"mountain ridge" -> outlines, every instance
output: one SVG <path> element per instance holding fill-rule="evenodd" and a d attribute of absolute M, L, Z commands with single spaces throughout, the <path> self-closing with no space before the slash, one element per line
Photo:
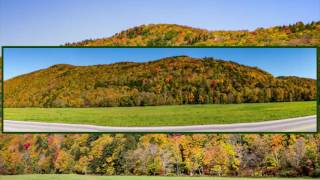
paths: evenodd
<path fill-rule="evenodd" d="M 315 80 L 293 77 L 278 78 L 260 68 L 243 65 L 229 61 L 211 58 L 194 58 L 186 56 L 175 56 L 147 62 L 139 63 L 117 63 L 105 65 L 84 66 L 60 65 L 56 65 L 5 81 L 5 107 L 98 107 L 121 106 L 135 106 L 175 104 L 194 104 L 260 102 L 295 101 L 302 100 L 315 100 Z"/>
<path fill-rule="evenodd" d="M 246 30 L 209 30 L 182 25 L 174 24 L 152 24 L 136 26 L 107 37 L 92 39 L 88 39 L 83 41 L 72 43 L 66 43 L 67 46 L 191 46 L 223 46 L 221 45 L 238 46 L 248 45 L 255 46 L 263 46 L 267 45 L 274 46 L 281 45 L 296 46 L 297 44 L 302 45 L 316 45 L 320 43 L 320 21 L 313 21 L 310 23 L 305 24 L 302 22 L 298 22 L 294 24 L 279 26 L 275 26 L 268 28 L 258 28 L 252 31 Z"/>
<path fill-rule="evenodd" d="M 192 58 L 197 60 L 201 60 L 205 58 L 212 58 L 216 61 L 230 62 L 231 63 L 256 69 L 264 73 L 270 74 L 271 75 L 276 78 L 284 78 L 282 79 L 289 78 L 299 78 L 303 79 L 316 80 L 313 78 L 299 76 L 289 75 L 287 76 L 283 75 L 279 76 L 275 76 L 268 72 L 256 66 L 252 66 L 239 63 L 232 60 L 220 60 L 213 57 L 210 57 L 196 58 L 185 55 L 179 55 L 177 56 L 172 56 L 158 59 L 152 60 L 148 60 L 143 62 L 131 61 L 121 61 L 105 64 L 82 65 L 66 64 L 55 64 L 48 67 L 37 70 L 30 72 L 24 74 L 18 75 L 9 79 L 5 80 L 6 81 L 17 78 L 18 77 L 31 74 L 39 71 L 46 70 L 53 68 L 64 68 L 69 67 L 67 68 L 85 67 L 100 66 L 119 65 L 136 65 L 152 63 L 159 61 L 164 61 L 171 58 L 179 57 L 183 57 Z"/>

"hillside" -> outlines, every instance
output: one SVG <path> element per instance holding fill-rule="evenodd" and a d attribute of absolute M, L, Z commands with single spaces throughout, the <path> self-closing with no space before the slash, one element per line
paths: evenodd
<path fill-rule="evenodd" d="M 199 59 L 186 56 L 176 56 L 143 63 L 124 62 L 106 65 L 82 66 L 76 66 L 64 64 L 59 64 L 5 81 L 5 107 L 97 107 L 120 106 L 139 106 L 173 104 L 195 104 L 261 102 L 315 100 L 316 94 L 315 88 L 316 84 L 316 80 L 294 77 L 283 77 L 277 78 L 259 68 L 242 65 L 230 61 L 226 61 L 210 58 L 205 58 Z"/>
<path fill-rule="evenodd" d="M 121 32 L 109 37 L 97 39 L 90 39 L 74 43 L 67 43 L 68 46 L 226 46 L 224 45 L 233 46 L 281 46 L 289 46 L 304 45 L 308 46 L 320 44 L 320 21 L 307 24 L 300 22 L 292 25 L 278 26 L 267 28 L 259 28 L 253 31 L 244 30 L 234 31 L 212 31 L 173 24 L 158 24 L 142 25 Z"/>

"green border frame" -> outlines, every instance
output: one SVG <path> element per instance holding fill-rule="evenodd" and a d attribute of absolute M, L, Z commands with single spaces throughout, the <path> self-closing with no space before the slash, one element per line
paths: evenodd
<path fill-rule="evenodd" d="M 320 89 L 320 46 L 1 46 L 2 62 L 2 80 L 1 78 L 2 86 L 2 92 L 1 121 L 2 125 L 1 126 L 1 133 L 6 134 L 142 134 L 140 135 L 147 134 L 316 134 L 320 132 L 319 119 L 320 112 L 319 111 L 319 107 L 320 99 L 318 90 Z M 316 48 L 316 71 L 317 75 L 316 84 L 316 113 L 317 123 L 316 127 L 317 131 L 315 132 L 5 132 L 4 129 L 4 70 L 4 48 Z"/>

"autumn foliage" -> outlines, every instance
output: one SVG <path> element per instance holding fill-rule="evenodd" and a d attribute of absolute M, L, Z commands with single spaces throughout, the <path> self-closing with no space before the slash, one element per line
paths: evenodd
<path fill-rule="evenodd" d="M 96 134 L 76 134 L 72 135 L 0 135 L 0 174 L 45 173 L 67 173 L 113 175 L 189 175 L 244 176 L 316 176 L 319 170 L 320 158 L 320 139 L 319 135 L 282 135 L 278 134 L 270 135 L 211 135 L 207 134 L 179 135 L 151 134 L 147 135 L 121 134 L 108 135 Z"/>
<path fill-rule="evenodd" d="M 0 174 L 47 173 L 69 173 L 115 175 L 201 175 L 234 176 L 320 176 L 320 139 L 319 134 L 250 134 L 246 135 L 234 134 L 223 135 L 213 134 L 166 135 L 162 134 L 150 134 L 146 135 L 130 134 L 69 134 L 65 135 L 59 134 L 55 135 L 39 134 L 26 135 L 0 134 Z M 265 29 L 258 29 L 254 31 L 219 31 L 213 32 L 176 25 L 160 25 L 140 26 L 120 33 L 110 38 L 83 41 L 79 43 L 69 43 L 68 45 L 88 46 L 99 45 L 182 45 L 252 45 L 256 46 L 267 45 L 319 45 L 319 22 L 304 25 L 299 22 L 295 25 L 274 27 Z M 290 84 L 300 90 L 306 89 L 294 83 L 309 84 L 299 78 L 273 78 L 277 82 L 290 81 L 283 84 Z M 24 92 L 25 96 L 20 95 L 24 103 L 35 102 L 30 95 L 36 90 L 29 87 Z M 218 79 L 208 79 L 209 89 L 213 92 L 219 87 Z M 170 84 L 171 77 L 163 76 L 163 81 Z M 67 68 L 59 74 L 76 67 L 68 66 L 63 66 Z M 265 74 L 257 77 L 271 77 L 263 72 L 258 74 Z M 154 90 L 161 93 L 163 85 Z M 39 82 L 42 88 L 52 88 L 44 85 Z M 69 82 L 67 86 L 72 87 L 75 83 Z M 38 78 L 42 81 L 41 77 L 35 75 L 33 80 Z M 138 66 L 130 63 L 125 66 Z M 24 83 L 20 90 L 28 84 Z M 73 96 L 79 97 L 77 93 Z M 315 83 L 312 79 L 311 84 Z"/>
<path fill-rule="evenodd" d="M 218 31 L 212 31 L 184 26 L 173 24 L 154 24 L 138 26 L 118 33 L 111 37 L 95 39 L 89 39 L 81 42 L 73 43 L 68 43 L 65 45 L 72 46 L 286 46 L 307 45 L 307 46 L 320 44 L 320 21 L 305 24 L 300 22 L 290 25 L 278 26 L 267 28 L 258 28 L 253 31 L 244 30 L 234 31 L 226 31 L 222 30 Z"/>
<path fill-rule="evenodd" d="M 80 66 L 75 66 L 63 64 L 56 65 L 5 81 L 5 107 L 96 107 L 129 106 L 169 105 L 178 104 L 215 104 L 238 103 L 275 102 L 306 101 L 315 100 L 316 96 L 316 81 L 312 79 L 293 77 L 275 77 L 268 73 L 256 67 L 251 67 L 243 65 L 230 61 L 226 61 L 210 58 L 203 58 L 199 59 L 186 56 L 176 56 L 143 63 L 124 62 L 106 65 Z"/>

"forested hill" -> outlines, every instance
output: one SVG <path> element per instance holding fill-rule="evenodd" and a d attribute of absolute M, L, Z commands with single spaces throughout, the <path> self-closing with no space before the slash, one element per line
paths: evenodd
<path fill-rule="evenodd" d="M 320 21 L 305 24 L 299 21 L 295 24 L 282 26 L 278 26 L 267 28 L 259 28 L 253 31 L 244 30 L 234 31 L 212 31 L 184 26 L 173 24 L 154 24 L 138 26 L 118 33 L 111 37 L 96 39 L 90 39 L 74 43 L 68 43 L 65 45 L 78 46 L 154 46 L 226 46 L 224 45 L 233 46 L 241 46 L 245 45 L 252 46 L 263 46 L 267 45 L 272 46 L 288 45 L 289 46 L 304 45 L 308 46 L 320 44 Z"/>
<path fill-rule="evenodd" d="M 139 106 L 173 104 L 191 104 L 224 103 L 261 102 L 288 101 L 315 100 L 316 92 L 315 88 L 316 84 L 316 80 L 294 77 L 286 77 L 277 78 L 266 72 L 257 68 L 238 64 L 234 62 L 218 60 L 211 58 L 205 58 L 199 59 L 186 56 L 176 56 L 143 63 L 124 62 L 106 65 L 82 66 L 76 66 L 61 64 L 27 74 L 5 81 L 5 107 L 90 107 L 113 106 Z"/>

